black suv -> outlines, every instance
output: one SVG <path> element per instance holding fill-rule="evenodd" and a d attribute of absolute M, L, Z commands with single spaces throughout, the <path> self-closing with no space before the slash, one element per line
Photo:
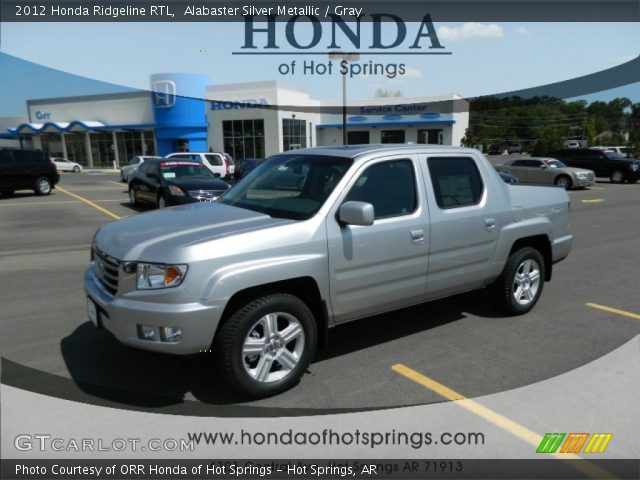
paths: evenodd
<path fill-rule="evenodd" d="M 630 183 L 634 183 L 640 179 L 640 161 L 632 159 L 627 159 L 616 153 L 596 149 L 580 148 L 567 148 L 552 152 L 549 156 L 560 160 L 570 167 L 576 167 L 588 169 L 594 171 L 598 177 L 609 177 L 612 183 L 621 183 L 626 180 Z"/>
<path fill-rule="evenodd" d="M 41 151 L 5 148 L 0 150 L 0 193 L 4 196 L 10 196 L 17 190 L 27 189 L 34 190 L 37 195 L 48 195 L 58 182 L 60 177 L 56 167 L 47 154 Z"/>

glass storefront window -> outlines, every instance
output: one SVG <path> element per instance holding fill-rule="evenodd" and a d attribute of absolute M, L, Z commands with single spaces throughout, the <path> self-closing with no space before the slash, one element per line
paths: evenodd
<path fill-rule="evenodd" d="M 224 151 L 236 159 L 245 158 L 264 158 L 265 154 L 264 123 L 262 119 L 251 119 L 245 120 L 223 121 L 223 139 Z"/>
<path fill-rule="evenodd" d="M 381 143 L 385 144 L 390 143 L 405 143 L 405 130 L 387 130 L 385 131 L 381 131 Z"/>
<path fill-rule="evenodd" d="M 283 136 L 283 150 L 286 151 L 294 149 L 306 148 L 306 141 L 307 137 L 306 132 L 306 120 L 297 120 L 293 118 L 283 118 L 282 122 Z"/>

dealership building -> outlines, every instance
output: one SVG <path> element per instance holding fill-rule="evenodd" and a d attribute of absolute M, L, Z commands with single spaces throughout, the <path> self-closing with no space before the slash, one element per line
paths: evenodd
<path fill-rule="evenodd" d="M 250 157 L 261 158 L 283 151 L 321 145 L 343 144 L 342 98 L 331 102 L 314 100 L 305 89 L 270 81 L 221 85 L 212 85 L 208 76 L 189 74 L 158 74 L 151 76 L 150 91 L 32 100 L 27 101 L 28 118 L 17 124 L 1 123 L 0 141 L 5 145 L 9 142 L 46 151 L 52 156 L 61 156 L 89 167 L 111 167 L 125 162 L 134 155 L 163 155 L 178 151 L 226 151 L 236 158 Z M 468 102 L 455 94 L 442 97 L 394 97 L 347 101 L 347 138 L 349 144 L 376 143 L 422 143 L 460 145 L 468 124 Z"/>

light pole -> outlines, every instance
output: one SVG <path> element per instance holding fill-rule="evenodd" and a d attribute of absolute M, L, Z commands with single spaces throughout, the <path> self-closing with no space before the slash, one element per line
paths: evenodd
<path fill-rule="evenodd" d="M 347 134 L 347 113 L 346 90 L 346 73 L 342 73 L 342 118 L 343 140 L 343 145 L 348 145 Z M 331 51 L 329 55 L 330 60 L 337 60 L 351 62 L 359 60 L 359 54 L 355 53 L 336 51 Z"/>

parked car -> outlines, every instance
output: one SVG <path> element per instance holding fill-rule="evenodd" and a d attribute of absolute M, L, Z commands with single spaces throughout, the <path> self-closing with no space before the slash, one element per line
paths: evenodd
<path fill-rule="evenodd" d="M 32 190 L 38 195 L 48 195 L 59 181 L 60 177 L 55 164 L 46 153 L 38 150 L 28 150 L 8 148 L 0 149 L 0 193 L 4 196 L 12 196 L 16 190 Z"/>
<path fill-rule="evenodd" d="M 518 153 L 522 153 L 522 145 L 519 143 L 509 143 L 507 150 L 508 154 Z"/>
<path fill-rule="evenodd" d="M 489 146 L 488 150 L 488 154 L 491 155 L 495 155 L 500 154 L 505 150 L 498 144 L 493 144 Z"/>
<path fill-rule="evenodd" d="M 595 183 L 595 174 L 592 170 L 568 167 L 560 161 L 552 158 L 529 157 L 515 160 L 495 166 L 500 171 L 509 173 L 515 175 L 521 183 L 548 184 L 560 186 L 566 189 L 575 188 L 582 188 L 590 186 Z"/>
<path fill-rule="evenodd" d="M 264 159 L 254 158 L 244 158 L 236 160 L 235 166 L 235 178 L 238 180 L 244 177 L 264 161 Z"/>
<path fill-rule="evenodd" d="M 181 159 L 194 161 L 202 163 L 211 170 L 211 172 L 223 179 L 229 180 L 233 178 L 235 171 L 235 166 L 231 156 L 223 152 L 207 152 L 203 153 L 197 152 L 179 152 L 168 154 L 165 158 Z"/>
<path fill-rule="evenodd" d="M 577 140 L 570 140 L 566 142 L 566 148 L 581 148 L 581 142 Z"/>
<path fill-rule="evenodd" d="M 215 176 L 201 163 L 188 161 L 161 158 L 145 160 L 129 182 L 129 198 L 132 205 L 144 203 L 160 208 L 168 206 L 199 202 L 207 202 L 214 201 L 229 188 L 228 184 Z"/>
<path fill-rule="evenodd" d="M 608 151 L 615 153 L 623 157 L 627 158 L 631 158 L 633 149 L 632 147 L 620 146 L 595 146 L 591 149 L 596 149 Z"/>
<path fill-rule="evenodd" d="M 88 317 L 95 326 L 109 330 L 120 342 L 140 349 L 184 355 L 210 350 L 223 380 L 246 396 L 263 397 L 286 391 L 299 381 L 331 327 L 372 315 L 484 287 L 502 310 L 512 315 L 528 313 L 540 298 L 545 281 L 550 281 L 555 263 L 568 256 L 572 243 L 568 194 L 560 188 L 505 185 L 479 150 L 431 145 L 363 145 L 302 149 L 275 155 L 212 204 L 193 204 L 144 215 L 131 216 L 102 226 L 94 235 L 91 248 L 93 261 L 84 275 Z"/>
<path fill-rule="evenodd" d="M 587 169 L 594 171 L 597 177 L 609 177 L 612 183 L 620 183 L 627 181 L 630 183 L 634 183 L 640 179 L 640 161 L 631 159 L 627 159 L 615 153 L 597 149 L 583 148 L 577 148 L 573 149 L 562 149 L 552 152 L 549 156 L 560 160 L 568 166 Z"/>
<path fill-rule="evenodd" d="M 126 165 L 122 166 L 120 170 L 121 176 L 121 181 L 126 183 L 131 179 L 139 167 L 145 160 L 152 159 L 158 159 L 163 157 L 149 156 L 135 156 L 130 159 Z"/>
<path fill-rule="evenodd" d="M 56 167 L 59 172 L 63 171 L 70 172 L 78 173 L 82 171 L 82 166 L 77 163 L 64 158 L 57 157 L 52 159 Z"/>

